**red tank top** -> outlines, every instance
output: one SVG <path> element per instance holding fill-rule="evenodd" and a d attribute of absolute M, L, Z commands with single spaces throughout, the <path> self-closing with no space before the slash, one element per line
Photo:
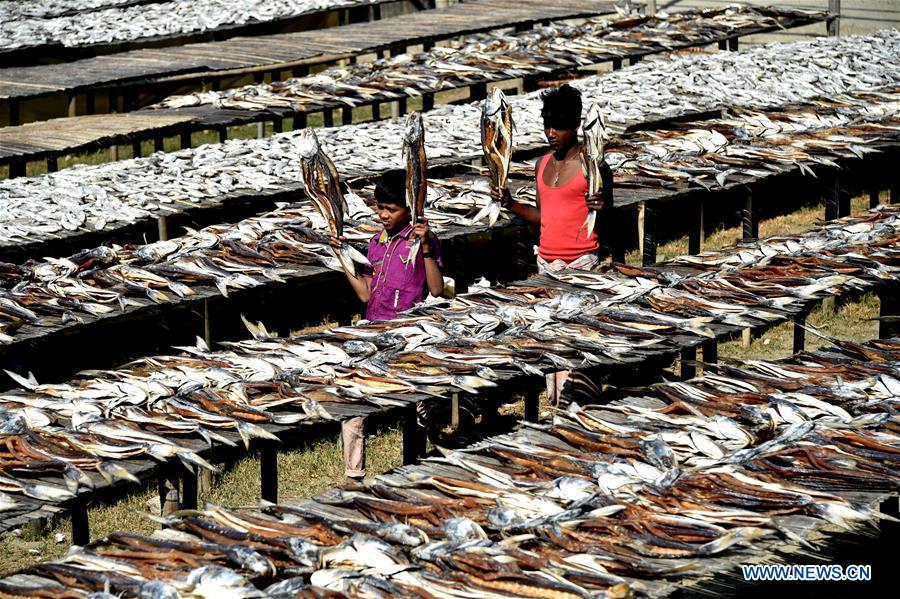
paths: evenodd
<path fill-rule="evenodd" d="M 548 161 L 549 154 L 541 160 L 537 175 L 537 187 L 540 198 L 541 229 L 538 253 L 545 260 L 550 261 L 561 259 L 567 263 L 587 254 L 596 253 L 599 247 L 596 230 L 587 238 L 582 227 L 588 213 L 585 195 L 587 191 L 587 181 L 580 170 L 564 184 L 556 187 L 545 184 L 543 176 L 545 167 Z"/>

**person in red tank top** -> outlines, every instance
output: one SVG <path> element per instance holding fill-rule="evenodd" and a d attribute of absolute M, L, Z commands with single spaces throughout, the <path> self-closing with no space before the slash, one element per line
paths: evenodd
<path fill-rule="evenodd" d="M 582 171 L 579 140 L 577 131 L 581 123 L 582 104 L 580 92 L 568 84 L 542 93 L 543 105 L 541 114 L 544 122 L 544 129 L 551 151 L 536 162 L 537 207 L 533 207 L 514 201 L 507 189 L 492 189 L 492 197 L 524 221 L 540 226 L 537 264 L 539 272 L 556 271 L 568 268 L 590 269 L 610 256 L 610 212 L 613 206 L 612 187 L 612 172 L 604 162 L 602 169 L 602 191 L 588 197 L 587 182 Z M 570 371 L 560 371 L 546 376 L 548 398 L 557 404 Z M 582 225 L 590 209 L 599 211 L 594 233 L 588 236 Z"/>
<path fill-rule="evenodd" d="M 537 261 L 539 272 L 569 268 L 590 268 L 609 256 L 609 211 L 612 207 L 612 173 L 606 164 L 602 170 L 603 186 L 600 192 L 588 197 L 586 180 L 582 172 L 578 134 L 582 109 L 581 93 L 576 89 L 566 84 L 542 93 L 544 129 L 551 151 L 536 162 L 537 207 L 533 207 L 514 201 L 507 189 L 492 189 L 492 197 L 524 221 L 540 226 L 540 232 Z M 589 210 L 598 210 L 599 216 L 595 230 L 589 237 L 582 225 Z"/>

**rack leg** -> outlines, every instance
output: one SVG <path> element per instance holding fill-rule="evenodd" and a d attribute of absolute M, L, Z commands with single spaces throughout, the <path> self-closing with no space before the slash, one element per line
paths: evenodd
<path fill-rule="evenodd" d="M 424 455 L 426 447 L 425 442 L 425 431 L 419 424 L 417 416 L 417 408 L 416 404 L 412 404 L 404 409 L 402 418 L 403 440 L 403 464 L 410 464 L 415 463 L 421 455 Z"/>
<path fill-rule="evenodd" d="M 687 380 L 693 378 L 697 375 L 696 365 L 692 362 L 695 362 L 697 357 L 696 347 L 689 347 L 681 350 L 681 360 L 680 375 L 683 380 Z"/>
<path fill-rule="evenodd" d="M 278 472 L 277 449 L 273 443 L 268 443 L 262 447 L 260 455 L 261 489 L 261 496 L 264 500 L 276 503 L 278 494 Z"/>
<path fill-rule="evenodd" d="M 884 339 L 900 336 L 900 296 L 896 287 L 885 289 L 879 292 L 880 306 L 880 316 L 882 319 L 879 323 L 879 338 Z"/>
<path fill-rule="evenodd" d="M 793 320 L 793 346 L 792 350 L 794 354 L 804 351 L 805 347 L 805 329 L 801 326 L 805 324 L 805 315 L 798 315 Z"/>
<path fill-rule="evenodd" d="M 169 239 L 168 232 L 168 225 L 166 216 L 157 216 L 158 232 L 158 238 L 161 242 Z"/>
<path fill-rule="evenodd" d="M 535 387 L 527 389 L 524 396 L 524 419 L 529 422 L 539 422 L 539 402 L 540 392 L 536 385 Z"/>
<path fill-rule="evenodd" d="M 181 498 L 182 501 L 181 506 L 182 509 L 197 509 L 198 505 L 198 477 L 196 472 L 192 469 L 180 464 L 181 471 L 180 474 L 182 491 Z"/>
<path fill-rule="evenodd" d="M 643 201 L 641 205 L 642 218 L 639 219 L 639 236 L 642 241 L 642 265 L 646 266 L 655 264 L 657 260 L 656 217 L 657 208 L 654 202 L 650 201 Z"/>
<path fill-rule="evenodd" d="M 742 213 L 742 236 L 744 240 L 754 239 L 758 238 L 758 222 L 756 212 L 753 203 L 753 195 L 751 189 L 746 189 L 744 199 L 744 205 Z"/>
<path fill-rule="evenodd" d="M 718 341 L 715 339 L 710 339 L 703 342 L 701 347 L 703 362 L 710 364 L 714 364 L 718 362 Z"/>
<path fill-rule="evenodd" d="M 879 194 L 879 190 L 877 186 L 873 186 L 873 187 L 869 189 L 869 209 L 874 208 L 878 206 L 880 202 Z"/>
<path fill-rule="evenodd" d="M 90 542 L 90 537 L 89 522 L 86 503 L 81 500 L 76 500 L 70 507 L 72 530 L 72 544 L 83 546 Z"/>
<path fill-rule="evenodd" d="M 694 213 L 689 234 L 689 244 L 688 253 L 692 255 L 699 254 L 702 250 L 702 244 L 704 240 L 704 203 L 702 199 L 698 199 L 694 205 Z"/>

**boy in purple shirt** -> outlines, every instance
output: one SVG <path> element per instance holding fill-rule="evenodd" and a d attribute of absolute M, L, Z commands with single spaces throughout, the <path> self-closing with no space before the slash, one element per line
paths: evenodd
<path fill-rule="evenodd" d="M 371 239 L 367 255 L 371 268 L 364 269 L 355 277 L 344 271 L 359 299 L 367 304 L 365 316 L 366 320 L 388 320 L 398 317 L 400 313 L 423 301 L 428 293 L 439 297 L 443 291 L 442 265 L 439 240 L 430 230 L 427 222 L 424 218 L 414 226 L 410 223 L 412 215 L 406 204 L 404 171 L 385 172 L 375 187 L 376 212 L 385 229 Z M 362 416 L 345 421 L 342 427 L 346 479 L 361 480 L 365 475 L 365 451 Z M 409 256 L 416 238 L 420 243 L 419 250 L 411 262 Z M 332 246 L 339 247 L 340 241 L 331 237 Z"/>

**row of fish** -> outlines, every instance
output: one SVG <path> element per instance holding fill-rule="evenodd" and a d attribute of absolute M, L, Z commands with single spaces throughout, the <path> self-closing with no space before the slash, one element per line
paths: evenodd
<path fill-rule="evenodd" d="M 485 82 L 510 79 L 601 62 L 617 57 L 655 53 L 713 42 L 725 35 L 740 35 L 743 30 L 774 27 L 810 16 L 806 11 L 774 11 L 770 9 L 739 6 L 716 9 L 694 10 L 655 16 L 629 16 L 612 19 L 596 18 L 577 25 L 554 24 L 526 32 L 491 32 L 469 37 L 465 40 L 412 55 L 403 55 L 323 71 L 312 75 L 269 84 L 259 84 L 226 90 L 169 97 L 154 107 L 162 108 L 208 105 L 228 109 L 262 110 L 269 109 L 309 110 L 339 104 L 354 106 L 362 103 L 387 100 Z"/>
<path fill-rule="evenodd" d="M 134 480 L 118 460 L 137 457 L 181 461 L 191 467 L 212 468 L 202 457 L 178 442 L 184 436 L 233 445 L 234 439 L 273 438 L 273 427 L 329 418 L 328 404 L 365 402 L 380 407 L 399 406 L 426 396 L 446 396 L 452 392 L 481 393 L 505 378 L 600 365 L 622 365 L 677 352 L 680 346 L 744 328 L 779 322 L 808 308 L 810 302 L 847 291 L 863 291 L 896 278 L 900 262 L 900 210 L 885 209 L 828 224 L 820 233 L 832 243 L 814 246 L 805 235 L 763 264 L 756 264 L 750 255 L 742 268 L 730 263 L 724 270 L 696 269 L 694 276 L 665 266 L 647 269 L 614 264 L 607 272 L 565 271 L 548 278 L 502 288 L 478 290 L 439 304 L 416 306 L 403 319 L 387 322 L 361 322 L 321 333 L 282 339 L 269 337 L 262 326 L 250 325 L 256 339 L 226 343 L 215 352 L 203 344 L 181 348 L 184 354 L 143 358 L 116 370 L 86 372 L 69 383 L 44 384 L 10 372 L 23 389 L 0 394 L 0 430 L 5 459 L 0 462 L 1 505 L 14 510 L 16 493 L 56 504 L 103 480 Z"/>
<path fill-rule="evenodd" d="M 224 143 L 107 164 L 72 168 L 48 175 L 0 181 L 0 244 L 14 244 L 66 237 L 87 231 L 108 230 L 156 215 L 177 212 L 196 204 L 212 205 L 226 196 L 288 189 L 299 179 L 300 132 L 292 132 L 255 140 L 230 140 Z M 743 53 L 720 53 L 708 58 L 677 58 L 650 62 L 602 76 L 588 78 L 576 83 L 603 113 L 608 127 L 628 124 L 638 109 L 645 120 L 736 104 L 755 108 L 762 104 L 777 104 L 789 95 L 758 94 L 758 89 L 802 90 L 805 101 L 818 96 L 836 97 L 838 91 L 878 89 L 897 81 L 900 67 L 900 32 L 894 30 L 872 35 L 768 46 Z M 401 119 L 323 129 L 318 137 L 342 176 L 371 174 L 405 165 L 400 154 L 405 127 Z M 480 103 L 438 107 L 424 115 L 428 161 L 466 160 L 480 156 Z M 544 142 L 538 94 L 509 98 L 517 126 L 515 142 L 517 148 L 536 147 Z M 817 87 L 815 83 L 800 87 L 796 82 L 813 79 L 828 83 Z M 624 79 L 633 72 L 652 74 L 642 78 Z M 613 81 L 629 81 L 622 89 L 613 85 Z M 857 103 L 858 110 L 866 111 L 865 103 Z"/>
<path fill-rule="evenodd" d="M 24 2 L 17 0 L 1 0 L 0 5 L 0 21 L 7 22 L 17 20 L 24 20 L 34 18 L 50 18 L 83 12 L 90 12 L 107 8 L 140 2 L 148 2 L 154 0 L 31 0 Z"/>
<path fill-rule="evenodd" d="M 31 261 L 18 265 L 0 263 L 0 344 L 16 341 L 23 326 L 33 334 L 47 335 L 61 328 L 96 318 L 114 317 L 150 301 L 158 303 L 170 302 L 215 289 L 227 297 L 229 290 L 249 288 L 302 275 L 307 265 L 319 265 L 336 270 L 343 269 L 328 245 L 327 233 L 345 235 L 351 245 L 346 248 L 348 260 L 364 261 L 360 252 L 381 226 L 372 208 L 374 186 L 368 183 L 344 196 L 347 208 L 340 221 L 341 231 L 328 231 L 328 222 L 307 202 L 293 204 L 232 224 L 213 225 L 170 240 L 143 245 L 112 245 L 86 249 L 68 257 Z M 459 177 L 451 179 L 434 179 L 429 182 L 425 215 L 436 234 L 446 238 L 458 226 L 471 226 L 490 200 L 488 186 L 482 178 Z M 525 203 L 534 203 L 534 188 L 529 186 L 517 190 L 516 199 Z"/>
<path fill-rule="evenodd" d="M 163 2 L 119 7 L 114 6 L 88 12 L 78 12 L 62 16 L 43 16 L 34 18 L 0 19 L 0 51 L 58 44 L 68 48 L 114 42 L 128 42 L 150 38 L 187 35 L 225 26 L 235 26 L 273 21 L 314 12 L 370 4 L 371 0 L 175 0 Z"/>
<path fill-rule="evenodd" d="M 330 490 L 312 500 L 239 509 L 208 506 L 159 519 L 166 527 L 148 536 L 117 532 L 83 547 L 73 546 L 63 558 L 30 566 L 0 581 L 4 595 L 104 599 L 112 597 L 317 597 L 551 597 L 556 599 L 607 598 L 669 594 L 677 581 L 709 574 L 708 558 L 726 555 L 736 562 L 786 543 L 817 549 L 794 529 L 796 515 L 852 530 L 888 518 L 864 503 L 842 497 L 845 492 L 868 493 L 873 500 L 900 488 L 900 432 L 895 419 L 900 386 L 900 343 L 893 340 L 858 344 L 838 341 L 839 347 L 782 361 L 750 361 L 738 366 L 709 365 L 700 378 L 633 391 L 630 397 L 602 405 L 568 404 L 547 424 L 531 424 L 460 450 L 441 450 L 439 456 L 377 476 L 375 482 Z M 583 399 L 603 402 L 603 397 L 588 391 Z"/>

